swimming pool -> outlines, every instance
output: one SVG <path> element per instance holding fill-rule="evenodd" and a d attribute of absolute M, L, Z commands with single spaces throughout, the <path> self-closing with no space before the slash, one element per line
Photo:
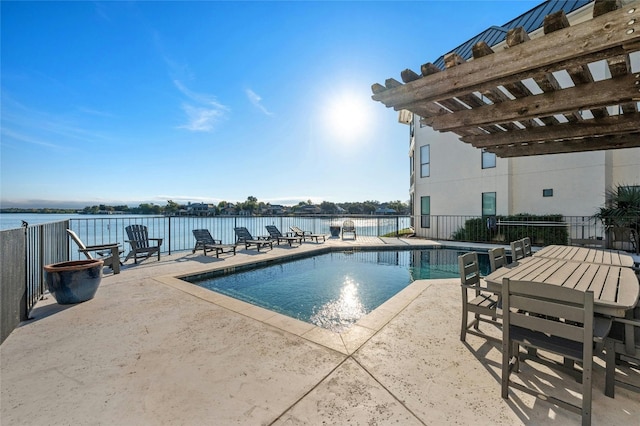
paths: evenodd
<path fill-rule="evenodd" d="M 468 250 L 450 249 L 422 249 L 424 250 L 340 251 L 273 263 L 266 266 L 250 267 L 240 272 L 216 271 L 182 279 L 197 285 L 258 306 L 337 332 L 343 331 L 399 292 L 415 280 L 426 279 L 454 278 L 459 276 L 457 258 Z M 486 274 L 489 268 L 488 256 L 480 254 L 481 266 Z"/>

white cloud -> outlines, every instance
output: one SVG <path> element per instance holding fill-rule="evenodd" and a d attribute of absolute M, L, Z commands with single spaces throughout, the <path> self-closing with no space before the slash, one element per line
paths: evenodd
<path fill-rule="evenodd" d="M 214 96 L 210 95 L 193 92 L 185 86 L 179 80 L 174 80 L 174 84 L 183 95 L 187 97 L 190 102 L 183 102 L 181 107 L 187 116 L 187 123 L 177 127 L 192 131 L 209 132 L 215 129 L 216 125 L 224 118 L 229 110 L 229 108 L 218 102 Z"/>
<path fill-rule="evenodd" d="M 246 89 L 245 92 L 247 96 L 251 103 L 259 109 L 265 114 L 271 116 L 273 115 L 273 113 L 267 110 L 267 108 L 261 103 L 262 99 L 260 96 L 250 89 Z"/>

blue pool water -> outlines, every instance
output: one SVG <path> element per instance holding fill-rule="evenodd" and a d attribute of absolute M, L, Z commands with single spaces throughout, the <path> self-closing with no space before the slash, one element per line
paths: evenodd
<path fill-rule="evenodd" d="M 184 278 L 185 280 L 214 291 L 335 331 L 343 331 L 396 294 L 415 280 L 459 277 L 457 257 L 467 251 L 449 249 L 431 249 L 427 250 L 414 250 L 335 252 L 292 260 L 225 275 L 223 271 Z M 486 273 L 488 269 L 488 255 L 480 255 L 481 263 Z"/>

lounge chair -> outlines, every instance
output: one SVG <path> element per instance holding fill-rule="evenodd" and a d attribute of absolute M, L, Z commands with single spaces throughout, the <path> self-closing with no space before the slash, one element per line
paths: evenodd
<path fill-rule="evenodd" d="M 300 227 L 295 226 L 291 226 L 290 228 L 294 233 L 295 236 L 301 237 L 304 242 L 308 237 L 311 241 L 315 239 L 316 243 L 319 243 L 319 238 L 323 238 L 323 242 L 326 241 L 326 236 L 323 234 L 314 234 L 309 231 L 304 231 L 299 228 Z"/>
<path fill-rule="evenodd" d="M 298 241 L 298 244 L 302 244 L 302 237 L 290 235 L 283 235 L 277 227 L 273 225 L 266 225 L 266 228 L 269 233 L 271 238 L 276 241 L 279 246 L 281 241 L 286 241 L 291 247 L 294 242 Z"/>
<path fill-rule="evenodd" d="M 95 252 L 99 259 L 103 261 L 105 266 L 110 267 L 115 275 L 120 273 L 120 256 L 124 251 L 120 249 L 120 245 L 117 243 L 98 245 L 86 246 L 74 231 L 67 229 L 67 232 L 77 245 L 79 247 L 78 251 L 82 253 L 90 260 L 94 259 L 90 252 Z"/>
<path fill-rule="evenodd" d="M 353 234 L 353 239 L 356 239 L 356 230 L 354 222 L 351 220 L 347 220 L 343 222 L 341 233 L 342 240 L 344 237 L 345 233 L 349 233 Z"/>
<path fill-rule="evenodd" d="M 218 255 L 225 252 L 233 252 L 234 256 L 236 253 L 236 245 L 228 244 L 222 244 L 222 241 L 213 239 L 208 229 L 195 229 L 197 230 L 192 230 L 196 243 L 192 252 L 195 253 L 199 248 L 203 249 L 205 257 L 207 254 L 207 250 L 215 252 L 217 258 L 220 256 Z"/>
<path fill-rule="evenodd" d="M 157 253 L 158 262 L 160 259 L 160 247 L 163 241 L 163 238 L 149 238 L 148 234 L 148 230 L 146 226 L 137 224 L 130 225 L 125 228 L 128 237 L 129 239 L 125 241 L 130 243 L 131 250 L 127 255 L 124 262 L 133 257 L 136 264 L 138 259 L 141 258 L 147 259 L 153 254 Z"/>
<path fill-rule="evenodd" d="M 264 246 L 268 246 L 273 250 L 273 240 L 269 237 L 258 237 L 257 239 L 252 236 L 246 227 L 235 227 L 234 231 L 236 234 L 236 244 L 244 244 L 246 249 L 249 249 L 252 244 L 256 246 L 257 251 L 260 251 L 260 248 Z"/>

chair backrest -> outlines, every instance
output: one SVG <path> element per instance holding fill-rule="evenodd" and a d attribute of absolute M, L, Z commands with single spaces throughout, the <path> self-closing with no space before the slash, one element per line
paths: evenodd
<path fill-rule="evenodd" d="M 355 225 L 353 221 L 351 220 L 345 220 L 343 223 L 343 231 L 351 232 L 355 230 Z"/>
<path fill-rule="evenodd" d="M 489 250 L 489 254 L 490 266 L 491 272 L 492 272 L 501 267 L 507 265 L 506 252 L 503 247 L 498 247 Z"/>
<path fill-rule="evenodd" d="M 148 230 L 146 226 L 138 224 L 128 225 L 125 229 L 129 240 L 133 244 L 134 244 L 139 248 L 149 248 L 149 243 Z"/>
<path fill-rule="evenodd" d="M 523 247 L 523 252 L 525 257 L 527 257 L 532 256 L 531 239 L 528 237 L 526 237 L 522 239 Z"/>
<path fill-rule="evenodd" d="M 201 242 L 205 244 L 215 244 L 215 242 L 208 229 L 195 229 L 197 230 L 192 230 L 192 232 L 197 242 Z"/>
<path fill-rule="evenodd" d="M 66 230 L 70 237 L 71 237 L 81 250 L 86 250 L 86 246 L 85 245 L 74 231 L 70 229 Z M 90 251 L 83 251 L 83 252 L 87 259 L 92 260 L 93 260 L 93 258 L 89 252 Z"/>
<path fill-rule="evenodd" d="M 296 235 L 297 236 L 301 236 L 305 233 L 299 227 L 295 226 L 290 226 L 291 231 L 293 231 Z"/>
<path fill-rule="evenodd" d="M 246 227 L 236 227 L 235 226 L 234 230 L 235 234 L 236 232 L 237 242 L 242 242 L 250 240 L 254 240 L 254 239 Z"/>
<path fill-rule="evenodd" d="M 462 286 L 463 285 L 480 287 L 480 271 L 477 252 L 470 252 L 465 254 L 458 257 L 458 261 L 460 277 Z"/>
<path fill-rule="evenodd" d="M 279 229 L 276 226 L 272 225 L 266 225 L 265 227 L 272 238 L 276 238 L 281 237 L 283 236 Z"/>
<path fill-rule="evenodd" d="M 510 243 L 512 256 L 512 261 L 516 261 L 521 259 L 525 257 L 524 252 L 524 244 L 522 240 L 517 240 Z"/>
<path fill-rule="evenodd" d="M 570 341 L 582 343 L 582 351 L 592 351 L 594 314 L 593 316 L 594 296 L 592 291 L 583 291 L 551 284 L 529 281 L 521 281 L 504 278 L 502 288 L 503 318 L 503 333 L 510 333 L 509 327 L 514 326 L 562 338 Z M 558 347 L 562 348 L 563 342 L 559 341 Z M 503 334 L 505 340 L 509 337 Z M 575 357 L 580 359 L 583 355 Z"/>

